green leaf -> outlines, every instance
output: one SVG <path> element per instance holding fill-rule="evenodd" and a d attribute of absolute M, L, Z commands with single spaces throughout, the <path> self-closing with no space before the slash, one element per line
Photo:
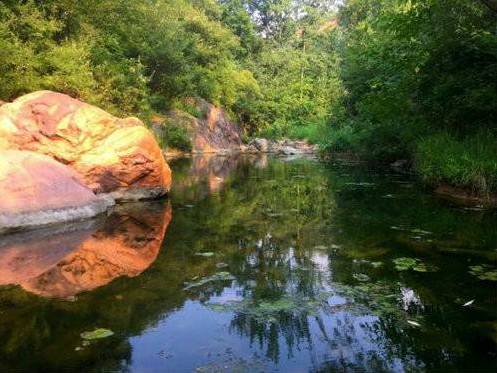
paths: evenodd
<path fill-rule="evenodd" d="M 102 328 L 98 328 L 93 331 L 88 331 L 81 333 L 81 337 L 84 339 L 88 340 L 92 340 L 106 338 L 110 336 L 114 335 L 114 332 L 109 329 Z"/>

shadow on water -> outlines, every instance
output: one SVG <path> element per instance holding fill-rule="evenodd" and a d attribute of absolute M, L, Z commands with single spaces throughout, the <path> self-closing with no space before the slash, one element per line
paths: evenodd
<path fill-rule="evenodd" d="M 21 285 L 0 288 L 0 337 L 4 343 L 0 348 L 0 370 L 54 371 L 59 370 L 169 372 L 200 372 L 459 371 L 494 371 L 496 367 L 496 289 L 494 280 L 497 242 L 496 211 L 457 207 L 432 197 L 407 177 L 346 163 L 323 164 L 313 160 L 234 156 L 181 159 L 171 162 L 175 177 L 171 201 L 175 212 L 164 238 L 164 232 L 171 216 L 170 207 L 139 203 L 132 212 L 117 213 L 104 220 L 81 223 L 50 231 L 9 237 L 0 247 L 1 282 Z M 99 327 L 112 329 L 114 336 L 84 344 L 79 333 Z"/>

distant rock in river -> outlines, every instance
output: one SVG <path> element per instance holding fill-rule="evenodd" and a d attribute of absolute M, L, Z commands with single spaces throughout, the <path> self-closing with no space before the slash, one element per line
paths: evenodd
<path fill-rule="evenodd" d="M 187 107 L 191 108 L 192 113 L 176 109 L 169 111 L 165 117 L 156 116 L 152 119 L 154 131 L 158 138 L 164 137 L 165 128 L 169 125 L 173 124 L 181 126 L 187 130 L 192 147 L 192 153 L 228 153 L 238 151 L 241 144 L 241 130 L 237 124 L 230 120 L 226 111 L 199 98 L 185 98 L 183 104 Z M 175 149 L 166 148 L 165 152 L 171 152 Z"/>

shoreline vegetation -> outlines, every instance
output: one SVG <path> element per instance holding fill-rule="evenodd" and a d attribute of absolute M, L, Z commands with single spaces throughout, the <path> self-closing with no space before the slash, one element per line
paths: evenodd
<path fill-rule="evenodd" d="M 155 119 L 173 111 L 186 113 L 211 125 L 204 108 L 192 104 L 197 98 L 222 109 L 226 119 L 239 129 L 240 138 L 245 145 L 258 138 L 304 140 L 319 147 L 324 158 L 345 152 L 369 162 L 390 164 L 403 159 L 424 184 L 433 189 L 472 200 L 492 202 L 497 199 L 497 10 L 494 2 L 466 0 L 356 0 L 338 1 L 168 0 L 153 1 L 85 0 L 8 1 L 0 3 L 0 100 L 9 102 L 24 94 L 38 90 L 57 91 L 95 105 L 117 116 L 137 116 L 151 129 Z M 190 130 L 179 121 L 169 118 L 160 143 L 178 145 L 184 152 L 193 149 Z"/>

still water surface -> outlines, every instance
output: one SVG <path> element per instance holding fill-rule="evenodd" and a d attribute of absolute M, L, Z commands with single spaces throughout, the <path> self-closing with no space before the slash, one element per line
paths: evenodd
<path fill-rule="evenodd" d="M 408 177 L 347 162 L 322 163 L 311 159 L 285 159 L 261 157 L 214 157 L 172 161 L 175 183 L 170 203 L 144 203 L 123 205 L 107 217 L 0 238 L 0 371 L 53 372 L 61 371 L 130 372 L 384 372 L 496 372 L 497 315 L 496 258 L 497 250 L 497 212 L 476 207 L 464 208 L 433 197 Z M 102 327 L 114 331 L 113 336 L 85 343 L 80 333 Z"/>

